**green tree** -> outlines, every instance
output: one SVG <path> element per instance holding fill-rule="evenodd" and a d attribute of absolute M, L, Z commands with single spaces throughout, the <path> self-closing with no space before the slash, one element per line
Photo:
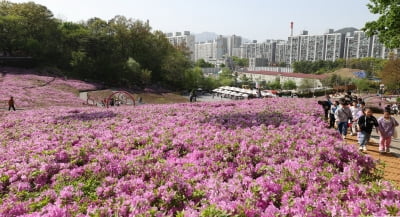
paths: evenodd
<path fill-rule="evenodd" d="M 297 88 L 297 87 L 296 83 L 292 80 L 288 80 L 286 81 L 282 84 L 282 88 L 285 90 L 292 90 Z"/>
<path fill-rule="evenodd" d="M 386 88 L 390 90 L 399 90 L 400 88 L 400 59 L 391 56 L 390 60 L 387 62 L 380 74 L 381 79 L 382 77 L 382 82 L 384 83 Z"/>
<path fill-rule="evenodd" d="M 268 81 L 267 86 L 271 89 L 277 90 L 282 88 L 280 81 L 280 78 L 278 77 L 277 76 L 273 82 L 269 82 Z"/>
<path fill-rule="evenodd" d="M 244 85 L 249 85 L 251 81 L 245 74 L 242 74 L 240 77 L 241 83 Z"/>
<path fill-rule="evenodd" d="M 217 79 L 216 79 L 212 77 L 204 77 L 203 81 L 202 79 L 201 87 L 205 90 L 212 90 L 220 86 L 220 85 Z"/>
<path fill-rule="evenodd" d="M 281 62 L 277 65 L 280 67 L 286 67 L 287 66 L 286 62 Z"/>
<path fill-rule="evenodd" d="M 184 53 L 177 51 L 175 52 L 171 52 L 166 58 L 164 62 L 163 60 L 162 71 L 163 72 L 162 78 L 165 83 L 171 87 L 180 88 L 184 87 L 185 79 L 185 71 L 191 68 L 191 61 Z"/>
<path fill-rule="evenodd" d="M 200 59 L 196 61 L 195 65 L 196 67 L 205 68 L 210 68 L 214 67 L 214 65 L 205 61 L 204 59 Z"/>
<path fill-rule="evenodd" d="M 57 66 L 75 78 L 103 81 L 108 84 L 125 86 L 138 85 L 147 85 L 151 83 L 155 83 L 176 89 L 185 88 L 185 74 L 193 67 L 189 57 L 191 52 L 183 45 L 176 47 L 171 45 L 162 31 L 151 31 L 150 23 L 130 19 L 119 15 L 107 21 L 99 18 L 92 18 L 82 23 L 63 22 L 54 18 L 52 12 L 44 6 L 31 2 L 18 4 L 0 0 L 0 51 L 9 56 L 31 56 L 42 66 Z"/>
<path fill-rule="evenodd" d="M 33 57 L 41 63 L 46 63 L 48 64 L 56 62 L 61 54 L 60 50 L 58 48 L 61 38 L 61 34 L 58 28 L 59 21 L 54 18 L 52 13 L 44 6 L 36 4 L 32 2 L 15 4 L 5 1 L 0 1 L 0 35 L 2 39 L 2 42 L 0 46 L 8 55 L 29 56 Z"/>
<path fill-rule="evenodd" d="M 129 57 L 126 63 L 126 70 L 121 71 L 120 74 L 119 80 L 125 82 L 125 84 L 130 84 L 131 82 L 140 83 L 142 84 L 146 82 L 142 82 L 142 70 L 140 65 L 137 61 L 130 57 Z"/>
<path fill-rule="evenodd" d="M 314 88 L 315 85 L 313 80 L 311 79 L 303 79 L 300 84 L 299 88 L 302 89 L 309 89 Z"/>
<path fill-rule="evenodd" d="M 189 90 L 193 89 L 197 89 L 203 82 L 204 77 L 202 71 L 200 67 L 194 67 L 196 68 L 189 69 L 185 71 L 184 86 L 185 89 Z"/>
<path fill-rule="evenodd" d="M 218 80 L 219 82 L 222 86 L 230 86 L 234 84 L 235 82 L 235 78 L 232 71 L 228 68 L 223 68 L 221 74 L 220 72 Z"/>
<path fill-rule="evenodd" d="M 24 26 L 20 24 L 24 18 L 20 16 L 11 15 L 7 15 L 5 16 L 0 16 L 0 38 L 2 39 L 0 45 L 0 50 L 3 51 L 3 55 L 8 56 L 13 56 L 17 54 L 15 52 L 19 51 L 24 50 L 25 46 L 25 35 L 26 35 Z"/>
<path fill-rule="evenodd" d="M 353 81 L 353 82 L 356 86 L 358 90 L 363 91 L 370 89 L 370 82 L 366 79 L 356 79 L 354 80 Z"/>
<path fill-rule="evenodd" d="M 294 62 L 293 65 L 294 72 L 300 73 L 311 74 L 322 74 L 336 70 L 336 69 L 344 67 L 345 62 L 342 58 L 334 61 L 326 61 L 322 60 L 314 61 L 302 61 Z"/>
<path fill-rule="evenodd" d="M 343 78 L 342 76 L 335 74 L 333 74 L 328 77 L 322 80 L 321 79 L 321 84 L 322 82 L 323 86 L 330 87 L 338 86 L 347 85 L 352 82 L 350 78 Z"/>
<path fill-rule="evenodd" d="M 233 55 L 232 59 L 235 66 L 244 67 L 248 67 L 249 65 L 249 60 L 245 58 L 241 58 L 234 56 Z"/>
<path fill-rule="evenodd" d="M 376 14 L 380 16 L 376 21 L 367 22 L 363 29 L 369 36 L 376 35 L 378 36 L 380 41 L 387 47 L 392 49 L 400 47 L 400 0 L 370 0 L 370 3 L 367 5 L 371 13 Z"/>
<path fill-rule="evenodd" d="M 150 70 L 146 69 L 143 69 L 141 70 L 140 79 L 143 85 L 147 85 L 151 83 L 152 73 Z"/>

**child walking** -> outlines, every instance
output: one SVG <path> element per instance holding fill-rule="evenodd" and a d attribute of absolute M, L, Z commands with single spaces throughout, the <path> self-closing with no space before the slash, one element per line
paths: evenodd
<path fill-rule="evenodd" d="M 340 134 L 341 134 L 343 139 L 345 139 L 347 133 L 348 125 L 348 121 L 352 119 L 352 114 L 347 102 L 343 100 L 340 102 L 341 106 L 335 110 L 335 121 L 338 127 L 338 130 Z"/>
<path fill-rule="evenodd" d="M 391 117 L 390 110 L 385 110 L 384 112 L 384 116 L 380 118 L 379 118 L 378 122 L 379 126 L 380 137 L 379 152 L 382 154 L 386 152 L 386 153 L 390 153 L 390 148 L 391 138 L 393 135 L 395 128 L 395 127 L 399 126 L 399 123 L 394 119 L 396 118 Z"/>
<path fill-rule="evenodd" d="M 339 103 L 338 101 L 335 101 L 331 106 L 329 113 L 329 124 L 330 122 L 329 128 L 334 128 L 335 122 L 335 112 L 338 107 Z"/>
<path fill-rule="evenodd" d="M 364 152 L 368 150 L 366 146 L 370 138 L 372 131 L 372 130 L 375 125 L 376 131 L 378 134 L 379 132 L 378 126 L 379 126 L 377 119 L 373 116 L 373 112 L 370 108 L 366 108 L 365 110 L 365 114 L 363 115 L 359 118 L 357 123 L 359 128 L 359 143 L 360 145 L 359 150 Z"/>

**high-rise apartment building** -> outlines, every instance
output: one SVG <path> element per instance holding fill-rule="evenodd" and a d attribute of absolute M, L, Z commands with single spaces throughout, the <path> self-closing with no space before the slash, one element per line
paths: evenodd
<path fill-rule="evenodd" d="M 206 42 L 196 43 L 195 46 L 195 58 L 194 56 L 195 61 L 200 60 L 198 59 L 203 59 L 208 62 L 215 62 L 216 60 L 224 58 L 227 53 L 227 46 L 228 42 L 226 38 L 220 35 L 214 40 Z"/>
<path fill-rule="evenodd" d="M 287 41 L 283 40 L 278 40 L 276 43 L 275 51 L 274 56 L 274 63 L 278 63 L 276 64 L 283 63 L 287 63 L 289 60 L 289 47 Z"/>
<path fill-rule="evenodd" d="M 214 46 L 213 41 L 207 41 L 209 42 L 205 42 L 197 43 L 195 45 L 195 61 L 202 59 L 206 60 L 213 59 L 213 52 Z"/>
<path fill-rule="evenodd" d="M 227 37 L 227 56 L 235 56 L 239 57 L 240 55 L 240 48 L 242 44 L 242 37 L 234 35 Z"/>
<path fill-rule="evenodd" d="M 242 58 L 257 58 L 252 60 L 253 65 L 275 65 L 281 63 L 292 64 L 297 61 L 315 61 L 324 60 L 335 61 L 340 58 L 348 59 L 355 58 L 371 57 L 380 58 L 387 58 L 389 50 L 379 41 L 377 36 L 369 37 L 362 31 L 357 31 L 350 28 L 335 31 L 330 29 L 322 35 L 309 35 L 307 31 L 302 31 L 300 35 L 289 36 L 287 40 L 267 40 L 261 43 L 255 41 L 242 43 L 242 37 L 234 35 L 228 37 L 218 36 L 215 40 L 203 43 L 199 43 L 195 45 L 194 59 L 197 60 L 202 58 L 209 62 L 214 62 L 230 56 L 236 56 Z M 170 38 L 182 37 L 177 33 L 175 36 L 169 35 Z M 350 29 L 352 32 L 345 33 Z M 177 39 L 173 39 L 175 44 Z M 187 33 L 182 34 L 187 36 Z"/>
<path fill-rule="evenodd" d="M 228 48 L 228 42 L 227 38 L 220 35 L 214 40 L 213 45 L 213 58 L 215 59 L 219 59 L 224 58 L 228 51 L 227 46 Z"/>
<path fill-rule="evenodd" d="M 324 60 L 327 60 L 334 61 L 338 59 L 343 57 L 344 45 L 344 35 L 339 33 L 333 33 L 333 29 L 332 32 L 327 34 L 325 34 L 325 39 L 324 56 Z"/>
<path fill-rule="evenodd" d="M 191 53 L 191 60 L 194 61 L 195 59 L 195 36 L 190 34 L 190 31 L 185 31 L 182 33 L 180 32 L 176 32 L 174 36 L 172 33 L 168 33 L 166 34 L 167 38 L 172 45 L 177 46 L 186 46 L 189 50 Z"/>
<path fill-rule="evenodd" d="M 361 31 L 355 31 L 354 34 L 354 42 L 356 43 L 357 49 L 357 58 L 361 58 L 368 57 L 369 55 L 370 43 L 370 39 L 366 34 L 365 32 Z"/>
<path fill-rule="evenodd" d="M 255 40 L 251 42 L 249 42 L 242 44 L 241 49 L 241 53 L 240 58 L 256 58 L 257 46 L 257 41 Z"/>
<path fill-rule="evenodd" d="M 300 54 L 300 40 L 301 42 L 300 36 L 291 36 L 288 38 L 289 50 L 289 64 L 291 64 L 295 62 L 300 60 L 299 56 Z"/>
<path fill-rule="evenodd" d="M 376 58 L 384 58 L 382 59 L 388 58 L 388 55 L 389 51 L 379 40 L 377 36 L 373 36 L 371 39 L 370 52 L 370 56 Z"/>
<path fill-rule="evenodd" d="M 371 38 L 368 37 L 365 32 L 361 31 L 356 31 L 352 33 L 347 33 L 346 38 L 345 36 L 344 53 L 344 58 L 346 59 L 359 58 L 369 57 L 370 56 Z"/>
<path fill-rule="evenodd" d="M 325 36 L 323 35 L 313 35 L 309 36 L 309 43 L 308 47 L 309 51 L 308 52 L 307 61 L 313 61 L 324 60 L 324 54 Z"/>
<path fill-rule="evenodd" d="M 265 42 L 259 43 L 256 41 L 245 43 L 242 46 L 242 52 L 240 56 L 242 58 L 248 58 L 248 59 L 252 58 L 263 59 L 261 60 L 257 60 L 257 64 L 259 62 L 270 64 L 275 62 L 276 42 L 277 41 L 271 40 L 266 40 Z"/>

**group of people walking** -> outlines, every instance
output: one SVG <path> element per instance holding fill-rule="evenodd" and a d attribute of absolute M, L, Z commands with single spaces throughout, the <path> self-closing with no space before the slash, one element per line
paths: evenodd
<path fill-rule="evenodd" d="M 397 137 L 395 128 L 400 125 L 395 118 L 391 117 L 391 113 L 390 109 L 385 109 L 383 116 L 378 119 L 373 115 L 372 109 L 365 106 L 365 102 L 361 99 L 351 95 L 349 92 L 345 97 L 333 103 L 328 95 L 326 101 L 318 101 L 318 104 L 322 105 L 325 112 L 325 119 L 329 119 L 329 128 L 336 128 L 344 140 L 349 130 L 351 136 L 357 136 L 359 146 L 359 150 L 364 152 L 367 151 L 367 144 L 371 136 L 374 127 L 380 138 L 379 151 L 381 154 L 386 153 L 390 153 L 390 146 L 392 137 Z"/>

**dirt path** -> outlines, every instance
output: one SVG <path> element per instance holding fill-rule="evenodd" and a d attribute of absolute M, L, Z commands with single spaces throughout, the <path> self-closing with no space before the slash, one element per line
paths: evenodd
<path fill-rule="evenodd" d="M 378 150 L 378 144 L 376 143 L 372 143 L 370 142 L 367 146 L 368 150 L 366 153 L 375 159 L 384 162 L 385 167 L 384 168 L 384 179 L 394 182 L 394 183 L 400 190 L 400 158 L 396 157 L 396 155 L 391 153 L 392 154 L 380 154 Z M 356 136 L 349 136 L 349 135 L 346 137 L 347 143 L 354 145 L 358 147 L 357 140 Z"/>

